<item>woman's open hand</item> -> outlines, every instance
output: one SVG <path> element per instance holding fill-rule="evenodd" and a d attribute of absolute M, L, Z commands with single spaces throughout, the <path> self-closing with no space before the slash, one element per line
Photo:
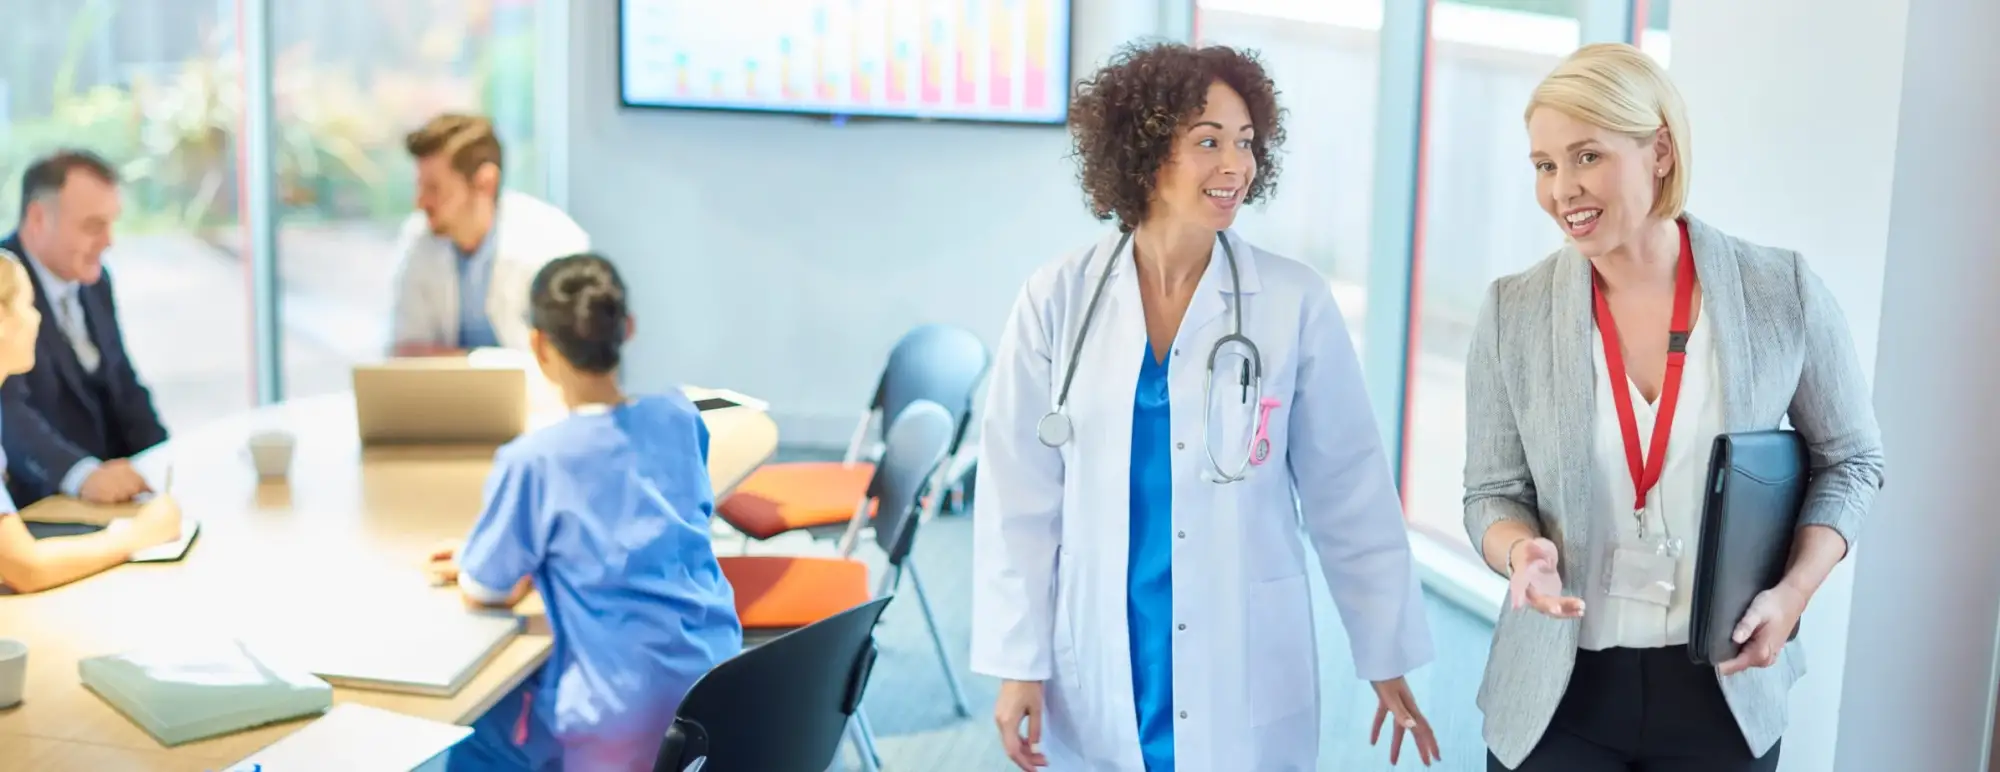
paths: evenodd
<path fill-rule="evenodd" d="M 1558 572 L 1559 554 L 1555 543 L 1545 538 L 1533 538 L 1518 544 L 1510 557 L 1513 568 L 1509 583 L 1509 595 L 1511 607 L 1517 610 L 1526 605 L 1546 615 L 1560 619 L 1580 618 L 1584 611 L 1584 602 L 1579 598 L 1563 596 L 1562 582 Z"/>

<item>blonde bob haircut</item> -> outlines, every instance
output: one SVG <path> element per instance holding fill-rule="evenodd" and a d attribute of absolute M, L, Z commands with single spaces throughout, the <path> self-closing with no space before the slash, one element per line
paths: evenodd
<path fill-rule="evenodd" d="M 4 250 L 0 250 L 0 316 L 12 313 L 13 305 L 21 293 L 27 291 L 30 285 L 27 271 L 19 258 Z M 28 334 L 35 334 L 31 329 Z"/>
<path fill-rule="evenodd" d="M 1661 181 L 1651 215 L 1668 220 L 1677 218 L 1684 212 L 1691 170 L 1690 136 L 1682 97 L 1663 69 L 1654 60 L 1635 47 L 1621 43 L 1600 43 L 1583 46 L 1560 63 L 1535 89 L 1523 114 L 1524 122 L 1539 108 L 1548 107 L 1577 120 L 1647 143 L 1664 127 L 1672 156 L 1672 166 Z"/>

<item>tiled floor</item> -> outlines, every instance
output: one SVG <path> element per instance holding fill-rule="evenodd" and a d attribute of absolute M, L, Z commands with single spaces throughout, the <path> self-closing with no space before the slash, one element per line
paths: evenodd
<path fill-rule="evenodd" d="M 970 521 L 966 516 L 946 515 L 923 526 L 914 556 L 971 703 L 972 718 L 959 718 L 954 711 L 917 603 L 895 602 L 886 611 L 877 637 L 881 651 L 865 702 L 875 727 L 886 771 L 1003 772 L 1013 768 L 1000 753 L 989 713 L 997 682 L 968 673 L 965 658 L 968 649 Z M 1413 674 L 1410 682 L 1438 734 L 1444 761 L 1430 769 L 1472 772 L 1484 769 L 1479 715 L 1472 701 L 1486 658 L 1491 625 L 1441 599 L 1429 596 L 1427 605 L 1438 654 L 1437 661 Z M 1321 580 L 1315 579 L 1315 608 L 1322 650 L 1323 739 L 1320 769 L 1347 772 L 1422 768 L 1409 753 L 1396 768 L 1388 764 L 1386 747 L 1369 748 L 1366 737 L 1375 706 L 1371 689 L 1353 678 L 1346 637 Z M 756 551 L 794 549 L 801 545 L 759 545 Z"/>

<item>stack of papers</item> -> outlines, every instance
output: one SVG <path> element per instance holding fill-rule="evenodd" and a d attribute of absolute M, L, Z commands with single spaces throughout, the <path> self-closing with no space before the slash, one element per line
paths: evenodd
<path fill-rule="evenodd" d="M 171 746 L 322 712 L 332 705 L 332 686 L 308 674 L 272 665 L 236 640 L 181 642 L 79 661 L 80 681 L 164 745 Z"/>

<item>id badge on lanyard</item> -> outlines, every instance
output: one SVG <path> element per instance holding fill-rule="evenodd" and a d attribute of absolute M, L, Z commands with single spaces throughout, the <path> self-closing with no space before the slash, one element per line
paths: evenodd
<path fill-rule="evenodd" d="M 1677 565 L 1682 555 L 1682 540 L 1661 533 L 1649 534 L 1645 528 L 1643 512 L 1634 512 L 1640 523 L 1637 542 L 1631 542 L 1621 539 L 1607 568 L 1606 585 L 1608 594 L 1614 597 L 1639 601 L 1664 607 L 1671 605 L 1676 586 Z"/>
<path fill-rule="evenodd" d="M 1615 322 L 1596 280 L 1591 283 L 1597 321 L 1621 429 L 1627 463 L 1634 485 L 1633 530 L 1620 532 L 1605 578 L 1608 595 L 1663 606 L 1671 605 L 1676 586 L 1677 565 L 1683 554 L 1681 540 L 1666 533 L 1663 519 L 1657 532 L 1647 526 L 1646 499 L 1661 477 L 1685 364 L 1695 272 L 1686 226 L 1682 224 L 1680 253 L 1665 375 L 1648 452 L 1641 456 L 1636 420 Z"/>

